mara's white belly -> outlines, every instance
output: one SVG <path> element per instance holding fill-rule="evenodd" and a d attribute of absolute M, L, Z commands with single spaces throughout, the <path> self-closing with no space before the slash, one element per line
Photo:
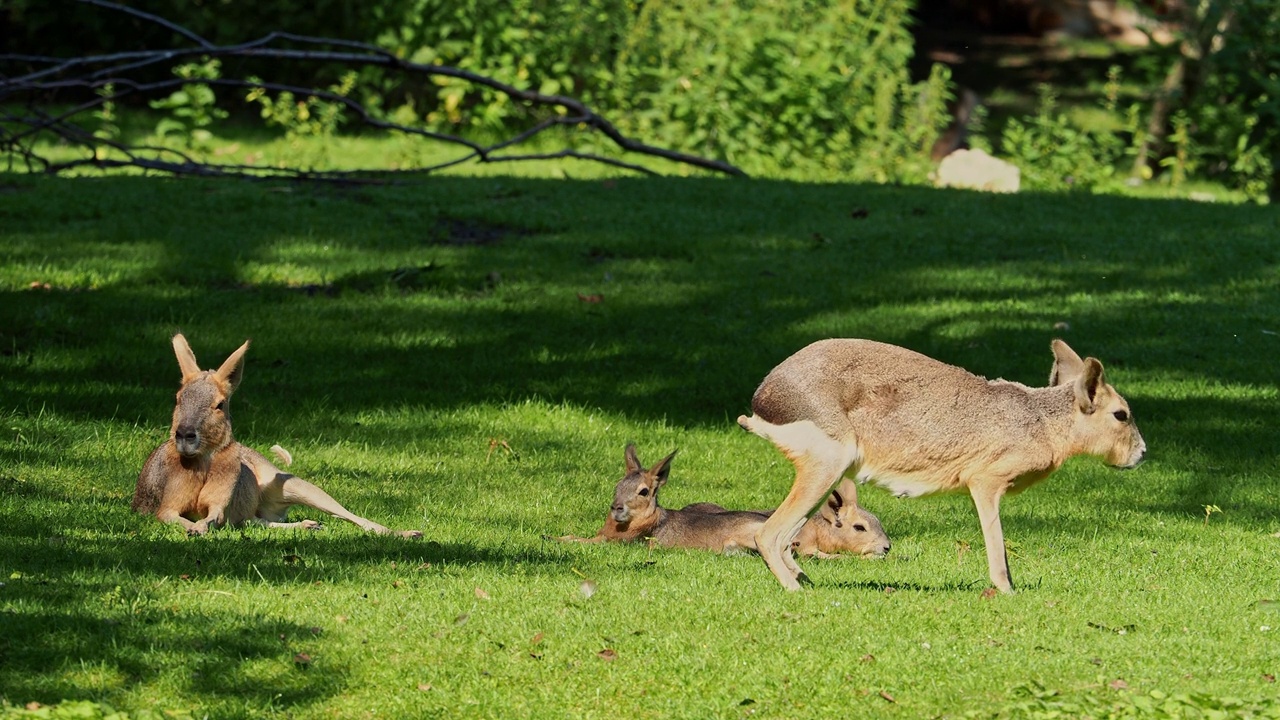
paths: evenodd
<path fill-rule="evenodd" d="M 883 472 L 864 465 L 857 472 L 855 479 L 860 485 L 870 482 L 887 490 L 896 497 L 905 498 L 912 498 L 932 494 L 960 489 L 949 484 L 936 482 L 936 479 L 907 474 L 898 474 Z"/>

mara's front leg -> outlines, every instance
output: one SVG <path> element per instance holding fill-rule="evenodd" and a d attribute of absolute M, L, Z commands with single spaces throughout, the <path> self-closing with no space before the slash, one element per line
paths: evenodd
<path fill-rule="evenodd" d="M 1013 588 L 1007 558 L 999 512 L 1000 501 L 1006 486 L 1003 482 L 976 481 L 969 487 L 981 524 L 989 567 L 989 577 L 994 586 L 1003 593 L 1013 593 Z"/>

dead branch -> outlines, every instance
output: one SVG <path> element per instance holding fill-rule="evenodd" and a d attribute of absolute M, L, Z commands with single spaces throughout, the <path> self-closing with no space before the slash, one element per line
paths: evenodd
<path fill-rule="evenodd" d="M 745 175 L 739 168 L 724 162 L 650 145 L 625 136 L 612 123 L 576 98 L 521 89 L 488 76 L 449 66 L 408 62 L 372 44 L 275 32 L 237 45 L 218 45 L 167 19 L 107 0 L 78 0 L 111 12 L 120 12 L 162 26 L 189 42 L 191 46 L 66 58 L 0 54 L 0 153 L 34 171 L 55 174 L 86 167 L 102 169 L 131 168 L 180 175 L 349 180 L 358 176 L 397 175 L 428 173 L 469 162 L 489 163 L 572 157 L 647 174 L 658 174 L 640 164 L 573 149 L 521 153 L 508 151 L 555 127 L 587 128 L 602 134 L 619 150 L 736 176 Z M 338 105 L 363 126 L 458 147 L 463 152 L 451 159 L 417 169 L 335 171 L 206 162 L 173 148 L 130 144 L 95 135 L 77 122 L 109 105 L 130 99 L 155 97 L 195 83 L 215 87 L 282 92 Z M 450 77 L 507 95 L 532 116 L 540 112 L 552 115 L 498 142 L 483 144 L 459 136 L 393 122 L 377 116 L 357 100 L 329 90 L 244 78 L 143 80 L 143 71 L 212 58 L 246 58 L 304 64 L 339 63 L 354 69 L 375 67 L 417 78 Z M 55 161 L 45 154 L 50 139 L 83 152 L 79 158 Z M 64 94 L 74 98 L 73 104 L 52 109 L 48 99 Z"/>

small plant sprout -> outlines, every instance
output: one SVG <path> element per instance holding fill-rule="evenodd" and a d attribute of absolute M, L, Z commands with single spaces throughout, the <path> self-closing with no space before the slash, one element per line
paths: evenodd
<path fill-rule="evenodd" d="M 1221 508 L 1216 505 L 1203 505 L 1204 513 L 1204 525 L 1206 528 L 1210 515 L 1214 513 L 1218 513 L 1222 512 Z"/>

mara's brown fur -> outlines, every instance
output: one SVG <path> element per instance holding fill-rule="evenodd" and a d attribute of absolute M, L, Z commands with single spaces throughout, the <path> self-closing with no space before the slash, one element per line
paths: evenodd
<path fill-rule="evenodd" d="M 711 513 L 666 509 L 658 503 L 658 493 L 668 479 L 671 463 L 676 453 L 672 453 L 647 470 L 637 456 L 635 446 L 630 444 L 624 449 L 625 475 L 616 483 L 614 499 L 604 525 L 593 538 L 565 536 L 561 540 L 584 542 L 627 542 L 650 538 L 662 547 L 703 549 L 726 553 L 742 550 L 755 550 L 755 537 L 767 518 L 765 514 L 742 511 L 727 511 Z"/>
<path fill-rule="evenodd" d="M 792 544 L 793 551 L 800 555 L 826 559 L 848 554 L 871 558 L 883 557 L 891 550 L 891 543 L 878 518 L 873 514 L 858 505 L 856 484 L 846 478 L 831 493 L 824 504 L 806 521 Z M 727 511 L 717 503 L 694 503 L 683 508 L 682 512 L 719 513 Z M 770 511 L 754 511 L 768 518 L 774 511 Z"/>
<path fill-rule="evenodd" d="M 242 380 L 244 356 L 250 343 L 245 342 L 216 370 L 202 372 L 184 336 L 178 333 L 171 341 L 182 373 L 182 384 L 177 394 L 169 438 L 150 454 L 138 478 L 131 507 L 137 512 L 155 515 L 160 521 L 181 524 L 192 536 L 225 524 L 236 526 L 252 521 L 276 528 L 319 528 L 319 523 L 309 520 L 292 523 L 284 522 L 290 506 L 298 503 L 349 521 L 369 531 L 420 538 L 420 531 L 395 531 L 351 513 L 320 488 L 276 467 L 260 453 L 233 440 L 230 417 L 230 398 Z"/>
<path fill-rule="evenodd" d="M 796 466 L 796 477 L 789 494 L 757 535 L 756 544 L 770 569 L 786 589 L 797 590 L 803 573 L 790 553 L 791 544 L 810 515 L 846 473 L 861 482 L 871 481 L 904 498 L 948 491 L 969 491 L 983 530 L 991 582 L 1004 593 L 1012 590 L 999 514 L 999 502 L 1006 493 L 1018 492 L 1048 476 L 1068 458 L 1080 454 L 1096 455 L 1112 466 L 1131 468 L 1141 463 L 1146 447 L 1125 401 L 1105 379 L 1102 363 L 1093 358 L 1082 359 L 1061 339 L 1051 343 L 1055 359 L 1048 387 L 1034 388 L 1001 380 L 991 381 L 907 349 L 868 340 L 834 339 L 812 343 L 782 362 L 767 375 L 752 398 L 753 417 L 739 416 L 740 426 L 773 442 Z"/>

